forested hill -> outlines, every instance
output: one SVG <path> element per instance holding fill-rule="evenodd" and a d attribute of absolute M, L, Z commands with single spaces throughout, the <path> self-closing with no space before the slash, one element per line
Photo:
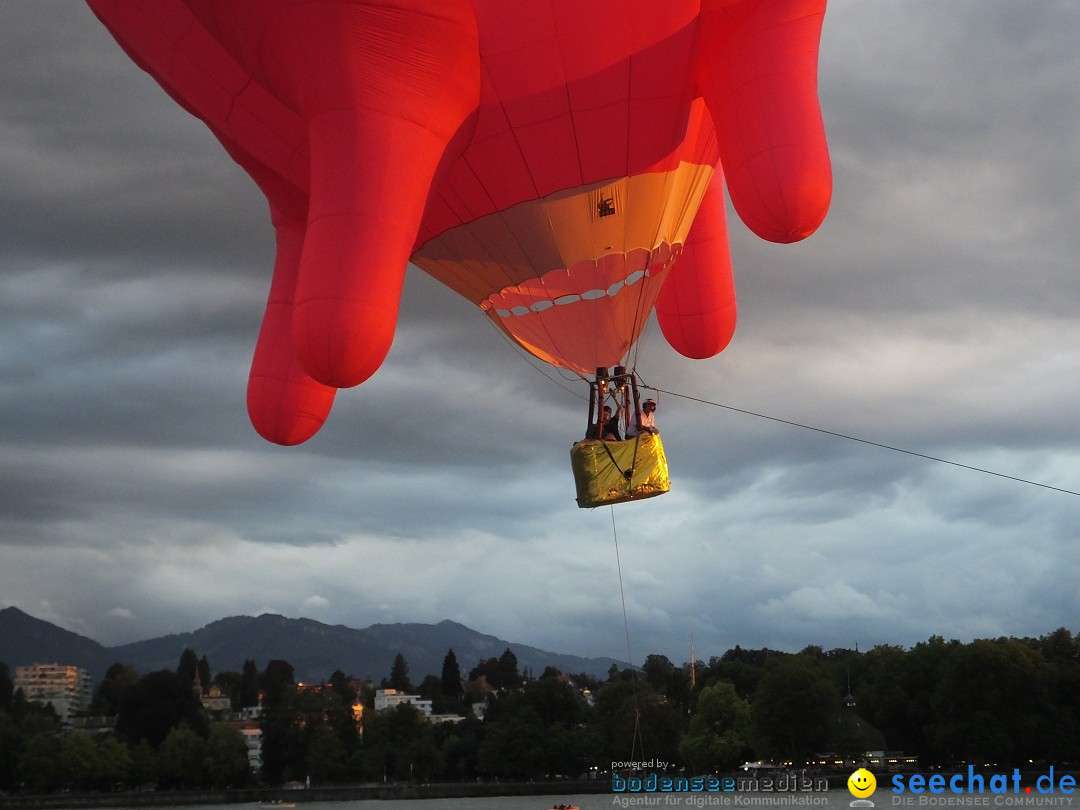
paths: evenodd
<path fill-rule="evenodd" d="M 269 614 L 223 618 L 193 632 L 171 635 L 109 648 L 12 607 L 0 610 L 0 660 L 13 670 L 18 665 L 42 662 L 72 664 L 87 668 L 98 683 L 109 665 L 120 660 L 144 673 L 162 669 L 174 670 L 181 654 L 187 647 L 206 657 L 215 671 L 241 671 L 245 659 L 253 659 L 261 670 L 271 659 L 286 659 L 293 667 L 297 680 L 316 682 L 324 680 L 336 670 L 377 682 L 388 675 L 396 654 L 403 653 L 413 682 L 419 682 L 428 674 L 440 675 L 445 654 L 452 647 L 464 673 L 481 661 L 498 657 L 508 648 L 512 650 L 522 671 L 531 670 L 537 677 L 548 665 L 564 672 L 605 676 L 612 663 L 627 666 L 610 658 L 586 658 L 555 653 L 503 640 L 448 620 L 433 624 L 377 624 L 361 629 Z"/>
<path fill-rule="evenodd" d="M 16 666 L 34 663 L 58 663 L 79 665 L 96 674 L 103 673 L 102 662 L 107 656 L 107 648 L 95 641 L 29 615 L 13 606 L 0 610 L 0 662 L 8 664 L 12 677 Z M 111 661 L 104 664 L 106 668 Z"/>

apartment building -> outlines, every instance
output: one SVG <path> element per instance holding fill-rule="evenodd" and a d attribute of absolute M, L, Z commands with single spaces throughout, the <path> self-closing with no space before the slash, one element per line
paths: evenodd
<path fill-rule="evenodd" d="M 36 663 L 16 667 L 14 683 L 15 690 L 21 689 L 27 700 L 52 705 L 65 727 L 70 727 L 75 716 L 88 710 L 92 695 L 92 686 L 89 672 L 79 667 L 70 665 Z"/>

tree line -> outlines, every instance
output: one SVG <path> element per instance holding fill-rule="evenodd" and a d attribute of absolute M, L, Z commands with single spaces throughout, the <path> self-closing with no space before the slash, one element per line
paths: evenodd
<path fill-rule="evenodd" d="M 116 716 L 115 732 L 94 738 L 78 732 L 63 733 L 53 710 L 27 701 L 13 686 L 6 666 L 0 664 L 0 791 L 107 790 L 150 784 L 165 788 L 232 787 L 310 779 L 313 784 L 572 777 L 605 772 L 614 761 L 659 758 L 695 774 L 730 770 L 749 758 L 803 765 L 824 752 L 858 762 L 868 750 L 867 723 L 880 733 L 873 742 L 919 756 L 920 770 L 972 762 L 1004 767 L 1043 762 L 1075 766 L 1080 759 L 1080 639 L 1063 627 L 1039 638 L 1000 638 L 961 643 L 936 636 L 909 649 L 881 644 L 868 651 L 808 647 L 798 653 L 735 648 L 705 663 L 676 665 L 662 655 L 649 655 L 639 669 L 612 668 L 605 679 L 546 670 L 538 676 L 520 672 L 512 650 L 481 662 L 464 677 L 453 650 L 447 653 L 441 673 L 412 684 L 404 656 L 399 653 L 381 685 L 431 699 L 436 713 L 463 716 L 458 723 L 432 723 L 408 703 L 382 712 L 373 711 L 375 685 L 334 672 L 321 684 L 298 686 L 288 661 L 271 661 L 261 670 L 249 659 L 241 671 L 212 674 L 208 660 L 185 650 L 176 669 L 142 674 L 121 662 L 113 665 L 96 689 L 90 713 Z M 217 688 L 235 710 L 261 704 L 263 771 L 251 772 L 243 738 L 236 728 L 210 721 L 196 693 Z"/>

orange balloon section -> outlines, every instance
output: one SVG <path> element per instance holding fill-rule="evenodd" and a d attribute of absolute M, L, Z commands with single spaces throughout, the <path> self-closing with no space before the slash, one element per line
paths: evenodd
<path fill-rule="evenodd" d="M 256 431 L 272 442 L 296 445 L 319 431 L 338 388 L 359 385 L 379 368 L 392 342 L 405 270 L 409 260 L 477 305 L 509 337 L 538 358 L 582 374 L 624 362 L 654 308 L 666 340 L 686 357 L 715 356 L 732 337 L 736 309 L 724 211 L 724 182 L 741 219 L 762 238 L 787 243 L 810 235 L 825 217 L 831 194 L 831 171 L 817 96 L 817 53 L 826 0 L 146 0 L 87 0 L 126 52 L 187 110 L 202 119 L 267 196 L 278 240 L 273 282 L 251 369 L 247 407 Z"/>

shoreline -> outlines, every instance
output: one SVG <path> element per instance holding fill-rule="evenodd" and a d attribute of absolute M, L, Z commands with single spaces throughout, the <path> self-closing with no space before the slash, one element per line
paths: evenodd
<path fill-rule="evenodd" d="M 610 778 L 582 780 L 469 782 L 359 784 L 305 788 L 263 787 L 218 790 L 26 794 L 0 795 L 0 810 L 71 810 L 75 808 L 127 808 L 243 804 L 305 804 L 315 802 L 337 802 L 367 800 L 414 800 L 512 796 L 609 795 L 627 795 L 613 792 Z M 815 774 L 809 778 L 826 780 L 829 790 L 844 789 L 850 774 L 831 772 Z M 801 794 L 807 791 L 782 789 L 765 791 L 775 796 Z M 1041 771 L 1023 771 L 1022 778 L 1029 783 L 1045 773 Z M 888 792 L 886 785 L 893 772 L 884 772 L 879 787 L 880 792 Z M 1057 772 L 1056 777 L 1070 775 L 1080 782 L 1080 773 L 1072 769 Z M 742 773 L 727 775 L 742 779 L 751 778 Z"/>
<path fill-rule="evenodd" d="M 125 808 L 167 806 L 191 806 L 216 804 L 289 803 L 333 802 L 367 800 L 407 800 L 511 796 L 569 795 L 611 793 L 610 780 L 563 780 L 548 782 L 501 782 L 412 784 L 400 783 L 334 786 L 292 789 L 278 787 L 188 791 L 167 791 L 96 793 L 62 793 L 0 796 L 0 810 L 64 810 L 68 808 Z"/>

